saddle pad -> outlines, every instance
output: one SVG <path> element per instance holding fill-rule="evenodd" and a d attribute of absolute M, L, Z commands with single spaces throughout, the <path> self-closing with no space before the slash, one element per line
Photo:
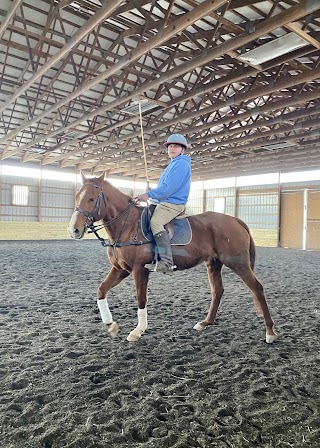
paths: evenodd
<path fill-rule="evenodd" d="M 171 238 L 171 245 L 185 245 L 190 243 L 192 238 L 192 232 L 190 224 L 188 218 L 179 218 L 174 220 L 170 222 L 173 223 L 173 235 Z M 150 219 L 149 212 L 146 206 L 142 212 L 141 219 L 141 230 L 145 238 L 150 241 L 154 241 L 153 235 L 150 226 Z"/>

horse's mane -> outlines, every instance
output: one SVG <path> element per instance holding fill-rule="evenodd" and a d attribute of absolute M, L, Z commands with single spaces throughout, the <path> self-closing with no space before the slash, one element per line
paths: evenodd
<path fill-rule="evenodd" d="M 129 195 L 125 193 L 118 188 L 111 184 L 109 181 L 105 180 L 104 179 L 104 184 L 105 184 L 107 188 L 105 192 L 113 197 L 121 197 L 129 202 L 131 199 L 132 201 L 132 196 Z"/>

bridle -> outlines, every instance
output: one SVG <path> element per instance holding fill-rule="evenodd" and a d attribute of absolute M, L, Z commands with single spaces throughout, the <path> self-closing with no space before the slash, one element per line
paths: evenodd
<path fill-rule="evenodd" d="M 100 216 L 102 202 L 103 200 L 105 207 L 107 203 L 105 195 L 102 187 L 98 185 L 89 183 L 87 183 L 82 186 L 84 187 L 89 185 L 94 187 L 100 189 L 96 203 L 92 211 L 88 212 L 78 207 L 77 207 L 73 210 L 82 214 L 86 217 L 86 221 L 85 225 L 88 226 L 87 222 L 88 218 L 92 223 L 95 221 L 94 216 L 96 213 Z"/>
<path fill-rule="evenodd" d="M 94 225 L 95 218 L 94 217 L 95 214 L 100 215 L 101 211 L 102 201 L 105 207 L 107 206 L 107 202 L 105 194 L 102 187 L 95 184 L 87 183 L 82 186 L 92 186 L 99 189 L 100 191 L 98 195 L 96 203 L 91 213 L 78 207 L 73 210 L 82 214 L 87 218 L 84 225 L 86 233 L 93 233 L 97 238 L 103 246 L 116 248 L 124 246 L 135 245 L 150 244 L 149 241 L 137 241 L 140 218 L 139 220 L 137 229 L 133 241 L 129 242 L 120 242 L 120 238 L 123 232 L 129 217 L 130 211 L 132 207 L 136 205 L 136 201 L 134 200 L 129 202 L 128 206 L 115 217 L 112 219 L 99 225 Z M 122 216 L 126 214 L 127 212 L 127 216 L 118 235 L 112 244 L 108 239 L 106 240 L 98 235 L 98 231 L 107 226 L 118 220 Z M 86 221 L 90 220 L 91 224 Z"/>

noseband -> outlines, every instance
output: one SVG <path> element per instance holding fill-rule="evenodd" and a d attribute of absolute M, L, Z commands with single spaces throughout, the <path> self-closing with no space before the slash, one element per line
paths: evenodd
<path fill-rule="evenodd" d="M 100 216 L 102 202 L 103 200 L 105 207 L 106 205 L 106 198 L 102 187 L 98 185 L 89 183 L 87 183 L 82 186 L 89 186 L 89 185 L 94 187 L 100 189 L 100 191 L 95 205 L 92 211 L 88 212 L 84 210 L 79 207 L 76 207 L 74 211 L 78 212 L 82 214 L 93 223 L 95 220 L 94 216 L 96 213 Z"/>

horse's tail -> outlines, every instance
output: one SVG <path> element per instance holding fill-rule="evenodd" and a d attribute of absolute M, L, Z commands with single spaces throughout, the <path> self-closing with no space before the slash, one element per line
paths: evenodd
<path fill-rule="evenodd" d="M 248 232 L 250 240 L 249 250 L 250 262 L 251 269 L 254 270 L 256 254 L 255 244 L 251 234 L 249 228 L 241 219 L 237 218 L 236 218 L 240 225 Z"/>

